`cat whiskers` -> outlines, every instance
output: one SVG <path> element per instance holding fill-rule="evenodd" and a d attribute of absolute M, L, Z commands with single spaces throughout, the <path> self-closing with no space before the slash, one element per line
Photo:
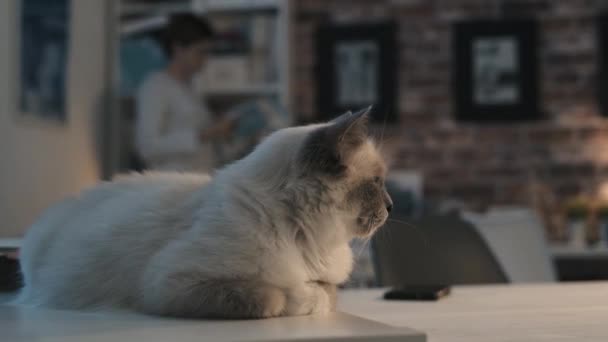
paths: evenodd
<path fill-rule="evenodd" d="M 369 241 L 369 239 L 362 239 L 364 240 L 359 240 L 361 241 L 356 251 L 354 251 L 354 257 L 355 259 L 359 259 L 363 253 L 367 248 Z"/>
<path fill-rule="evenodd" d="M 408 222 L 400 220 L 389 218 L 388 217 L 387 222 L 392 222 L 400 224 L 402 224 L 408 228 L 410 228 L 417 233 L 424 243 L 426 248 L 430 247 L 430 245 L 429 241 L 422 230 L 418 227 Z"/>
<path fill-rule="evenodd" d="M 366 231 L 370 233 L 364 237 L 360 237 L 357 239 L 358 241 L 356 248 L 354 248 L 353 252 L 355 259 L 360 258 L 363 253 L 367 248 L 374 234 L 371 234 L 374 228 L 375 219 L 371 219 L 371 220 L 366 217 L 356 216 L 352 216 L 353 219 L 361 220 L 366 222 Z"/>
<path fill-rule="evenodd" d="M 355 258 L 358 259 L 360 258 L 364 251 L 368 249 L 369 244 L 374 234 L 370 234 L 365 237 L 359 240 L 361 244 L 360 245 L 358 250 L 355 254 Z M 370 230 L 373 228 L 370 223 L 368 230 Z"/>

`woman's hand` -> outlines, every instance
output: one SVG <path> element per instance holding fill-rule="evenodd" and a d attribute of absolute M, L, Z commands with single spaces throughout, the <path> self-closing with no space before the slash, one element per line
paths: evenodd
<path fill-rule="evenodd" d="M 199 135 L 199 140 L 202 142 L 207 142 L 211 140 L 222 140 L 230 137 L 233 133 L 234 129 L 236 126 L 236 120 L 232 119 L 223 118 L 210 127 L 201 131 Z"/>

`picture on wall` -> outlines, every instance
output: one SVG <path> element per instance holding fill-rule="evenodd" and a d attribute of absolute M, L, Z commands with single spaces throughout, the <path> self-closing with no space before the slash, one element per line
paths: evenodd
<path fill-rule="evenodd" d="M 69 23 L 69 0 L 21 0 L 20 27 L 21 32 L 20 55 L 20 83 L 19 100 L 21 112 L 25 115 L 60 121 L 64 121 L 66 117 L 66 89 Z"/>
<path fill-rule="evenodd" d="M 452 59 L 454 108 L 457 119 L 476 121 L 510 121 L 536 119 L 541 115 L 538 106 L 538 74 L 536 49 L 537 45 L 537 24 L 531 20 L 512 20 L 496 21 L 480 20 L 455 23 L 453 30 L 453 61 Z"/>
<path fill-rule="evenodd" d="M 379 60 L 378 59 L 378 47 L 370 41 L 355 41 L 351 42 L 343 42 L 336 45 L 335 57 L 336 73 L 336 78 L 338 94 L 337 102 L 341 105 L 345 106 L 350 105 L 356 105 L 362 107 L 378 101 L 378 89 L 377 85 Z"/>
<path fill-rule="evenodd" d="M 473 61 L 474 65 L 473 86 L 475 103 L 485 105 L 513 104 L 519 102 L 519 67 L 517 59 L 517 43 L 514 39 L 507 37 L 502 38 L 490 39 L 479 39 L 473 42 Z"/>
<path fill-rule="evenodd" d="M 397 70 L 395 48 L 396 26 L 391 22 L 375 23 L 332 24 L 321 27 L 317 33 L 317 58 L 318 62 L 317 77 L 317 108 L 319 115 L 319 119 L 329 119 L 349 110 L 357 110 L 373 104 L 372 121 L 379 122 L 395 122 L 397 117 L 395 101 L 397 90 L 395 70 Z"/>

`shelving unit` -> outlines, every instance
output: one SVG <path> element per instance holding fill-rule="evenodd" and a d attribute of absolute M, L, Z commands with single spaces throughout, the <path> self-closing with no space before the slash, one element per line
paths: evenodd
<path fill-rule="evenodd" d="M 233 105 L 258 98 L 273 98 L 278 100 L 281 105 L 289 113 L 293 113 L 290 98 L 290 78 L 289 69 L 290 58 L 289 39 L 291 0 L 114 0 L 116 5 L 113 10 L 116 29 L 113 39 L 113 66 L 108 68 L 115 71 L 112 82 L 119 90 L 121 85 L 120 64 L 120 41 L 126 37 L 132 37 L 142 33 L 159 32 L 165 25 L 167 16 L 173 13 L 190 11 L 204 15 L 213 22 L 215 18 L 221 17 L 248 18 L 261 14 L 273 16 L 275 24 L 272 31 L 274 37 L 272 41 L 274 77 L 269 80 L 240 82 L 220 86 L 213 82 L 206 82 L 202 88 L 202 96 L 206 97 L 210 104 L 217 105 L 218 112 Z M 134 102 L 131 90 L 124 92 L 116 90 L 112 95 L 114 99 L 112 103 L 113 113 L 108 135 L 109 146 L 107 169 L 104 174 L 108 177 L 129 167 L 132 154 L 132 133 Z"/>
<path fill-rule="evenodd" d="M 551 255 L 560 280 L 565 281 L 586 281 L 590 280 L 605 281 L 608 277 L 608 245 L 604 240 L 593 246 L 578 246 L 556 245 L 550 246 L 549 250 Z"/>
<path fill-rule="evenodd" d="M 558 245 L 550 246 L 550 254 L 555 258 L 581 258 L 579 259 L 588 258 L 608 258 L 608 245 L 605 243 L 601 243 L 595 246 L 585 247 L 564 246 Z"/>
<path fill-rule="evenodd" d="M 288 1 L 276 0 L 193 0 L 193 6 L 196 11 L 209 11 L 213 12 L 222 11 L 238 11 L 249 10 L 272 9 L 276 9 L 278 5 Z"/>
<path fill-rule="evenodd" d="M 274 38 L 273 47 L 276 72 L 276 79 L 267 82 L 253 81 L 249 83 L 241 83 L 228 86 L 214 86 L 212 81 L 204 87 L 204 95 L 211 97 L 230 97 L 237 98 L 241 96 L 276 96 L 284 107 L 290 112 L 291 106 L 290 100 L 289 49 L 289 23 L 290 1 L 286 0 L 192 0 L 192 7 L 194 11 L 205 14 L 211 20 L 220 17 L 224 18 L 233 16 L 242 17 L 256 16 L 262 14 L 275 16 Z"/>
<path fill-rule="evenodd" d="M 118 8 L 117 16 L 121 23 L 120 35 L 124 36 L 138 32 L 162 27 L 166 21 L 166 16 L 174 12 L 189 11 L 203 14 L 212 21 L 219 17 L 239 16 L 236 18 L 245 18 L 261 14 L 274 16 L 275 27 L 273 29 L 274 41 L 272 42 L 275 62 L 273 66 L 276 70 L 276 78 L 267 82 L 256 81 L 244 82 L 228 86 L 213 86 L 214 82 L 208 82 L 204 87 L 204 95 L 211 97 L 231 97 L 238 101 L 238 97 L 276 96 L 287 110 L 291 112 L 290 94 L 289 55 L 289 22 L 290 0 L 194 0 L 170 1 L 122 0 Z"/>
<path fill-rule="evenodd" d="M 191 10 L 192 8 L 190 1 L 171 1 L 157 2 L 135 1 L 122 1 L 120 8 L 120 14 L 123 16 L 157 15 L 163 15 L 168 13 Z"/>
<path fill-rule="evenodd" d="M 270 83 L 264 84 L 263 83 L 257 84 L 251 84 L 245 84 L 241 86 L 237 87 L 224 87 L 209 88 L 204 92 L 208 96 L 241 96 L 239 95 L 248 96 L 259 96 L 280 94 L 281 90 L 279 84 L 274 83 Z"/>

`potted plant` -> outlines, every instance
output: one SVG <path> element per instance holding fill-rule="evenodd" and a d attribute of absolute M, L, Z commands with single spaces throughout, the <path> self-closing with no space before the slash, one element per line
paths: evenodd
<path fill-rule="evenodd" d="M 589 207 L 589 212 L 585 224 L 585 241 L 587 246 L 593 246 L 597 244 L 600 240 L 600 228 L 599 209 L 598 205 L 595 203 Z"/>
<path fill-rule="evenodd" d="M 608 243 L 608 201 L 601 201 L 598 206 L 597 214 L 599 223 L 599 239 L 605 243 Z"/>
<path fill-rule="evenodd" d="M 586 242 L 586 223 L 590 210 L 590 203 L 585 197 L 578 197 L 566 203 L 566 212 L 568 231 L 568 238 L 570 245 L 577 247 L 583 247 Z"/>

